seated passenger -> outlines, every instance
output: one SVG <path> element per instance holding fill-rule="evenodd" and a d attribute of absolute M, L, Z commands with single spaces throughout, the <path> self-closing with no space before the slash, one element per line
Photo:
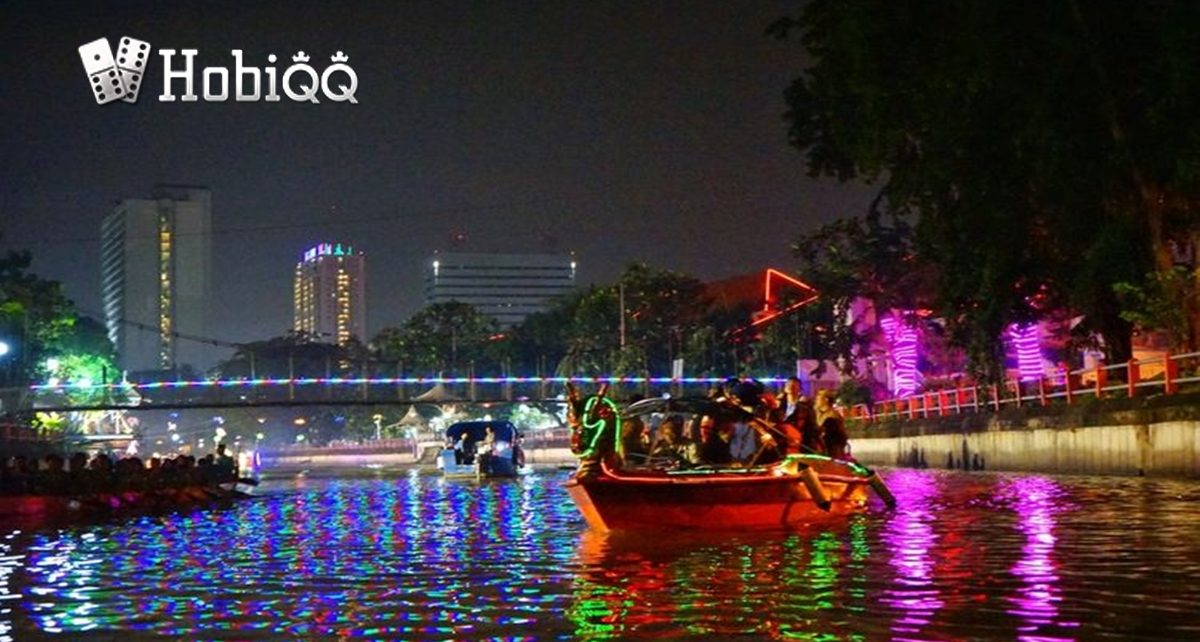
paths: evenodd
<path fill-rule="evenodd" d="M 649 441 L 645 425 L 641 418 L 635 417 L 624 422 L 621 426 L 621 446 L 625 465 L 635 465 L 644 464 L 649 454 Z"/>
<path fill-rule="evenodd" d="M 756 430 L 746 421 L 740 420 L 733 424 L 733 429 L 730 441 L 730 453 L 733 460 L 740 464 L 749 465 L 756 456 L 759 448 L 759 437 Z"/>
<path fill-rule="evenodd" d="M 678 464 L 695 464 L 699 462 L 698 452 L 695 444 L 681 436 L 682 428 L 682 421 L 677 417 L 670 417 L 659 426 L 659 437 L 650 453 L 651 459 L 660 457 L 668 459 Z"/>
<path fill-rule="evenodd" d="M 718 427 L 713 417 L 705 415 L 700 421 L 701 462 L 716 466 L 728 465 L 733 462 L 730 450 L 730 442 L 733 431 L 732 423 L 727 422 Z"/>

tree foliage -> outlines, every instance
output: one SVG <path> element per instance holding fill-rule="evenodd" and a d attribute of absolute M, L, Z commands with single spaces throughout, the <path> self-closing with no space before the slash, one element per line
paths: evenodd
<path fill-rule="evenodd" d="M 914 222 L 917 255 L 936 267 L 935 305 L 957 344 L 967 347 L 976 363 L 996 363 L 999 337 L 1006 324 L 1036 319 L 1052 309 L 1069 308 L 1085 315 L 1085 328 L 1100 333 L 1113 359 L 1128 357 L 1130 327 L 1111 284 L 1118 281 L 1140 284 L 1148 271 L 1170 268 L 1166 250 L 1171 240 L 1189 238 L 1195 232 L 1195 198 L 1200 180 L 1200 73 L 1200 5 L 1180 0 L 1155 3 L 1088 3 L 1066 0 L 1022 6 L 978 0 L 950 3 L 912 3 L 881 0 L 813 0 L 798 20 L 782 19 L 770 31 L 779 36 L 801 30 L 801 41 L 816 62 L 786 90 L 790 143 L 804 152 L 811 175 L 876 182 L 890 211 Z"/>
<path fill-rule="evenodd" d="M 505 344 L 500 341 L 500 329 L 496 322 L 466 303 L 452 301 L 428 306 L 409 319 L 401 327 L 384 329 L 371 342 L 384 362 L 402 363 L 406 372 L 429 376 L 443 374 L 447 376 L 466 376 L 470 364 L 475 364 L 475 375 L 485 374 L 487 365 L 494 364 L 497 371 L 500 363 L 506 361 Z"/>

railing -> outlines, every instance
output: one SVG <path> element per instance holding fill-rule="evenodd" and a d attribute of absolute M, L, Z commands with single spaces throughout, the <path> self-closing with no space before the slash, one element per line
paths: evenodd
<path fill-rule="evenodd" d="M 1072 405 L 1082 398 L 1126 397 L 1131 398 L 1150 390 L 1158 390 L 1167 395 L 1176 394 L 1182 384 L 1200 382 L 1197 368 L 1200 364 L 1200 351 L 1141 360 L 1132 359 L 1126 363 L 1074 370 L 1062 369 L 1054 375 L 1033 380 L 1008 380 L 1001 384 L 980 385 L 962 377 L 953 378 L 951 385 L 908 397 L 891 399 L 870 404 L 857 404 L 847 408 L 847 417 L 867 422 L 942 417 L 966 413 L 997 412 L 1004 408 L 1028 406 L 1046 406 L 1059 399 Z M 1181 372 L 1193 373 L 1182 377 Z"/>

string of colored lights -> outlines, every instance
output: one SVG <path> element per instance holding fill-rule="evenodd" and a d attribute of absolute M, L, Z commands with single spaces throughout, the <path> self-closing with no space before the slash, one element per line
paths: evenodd
<path fill-rule="evenodd" d="M 250 387 L 332 385 L 360 386 L 385 385 L 487 384 L 564 384 L 568 383 L 651 384 L 714 384 L 726 382 L 727 377 L 667 377 L 611 376 L 599 377 L 578 376 L 574 377 L 405 377 L 351 378 L 329 377 L 314 378 L 226 379 L 209 379 L 136 383 L 132 382 L 100 384 L 88 381 L 30 385 L 29 389 L 33 392 L 67 390 L 149 390 L 179 388 L 227 388 Z M 760 382 L 770 384 L 783 384 L 788 378 L 773 376 L 755 379 Z"/>

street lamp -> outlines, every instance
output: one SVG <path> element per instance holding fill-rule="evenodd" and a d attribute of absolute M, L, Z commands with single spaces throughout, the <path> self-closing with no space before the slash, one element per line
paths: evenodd
<path fill-rule="evenodd" d="M 4 341 L 0 340 L 0 357 L 7 355 L 11 350 L 9 344 Z"/>

